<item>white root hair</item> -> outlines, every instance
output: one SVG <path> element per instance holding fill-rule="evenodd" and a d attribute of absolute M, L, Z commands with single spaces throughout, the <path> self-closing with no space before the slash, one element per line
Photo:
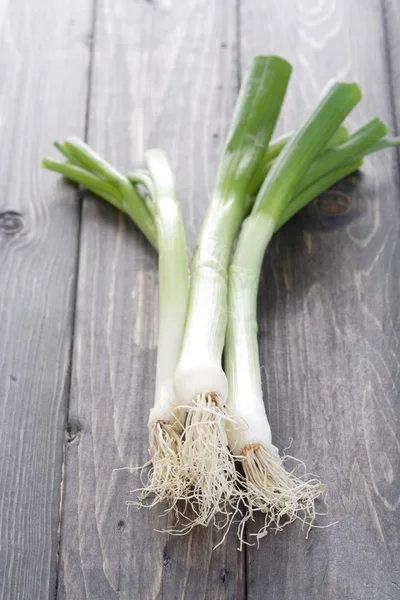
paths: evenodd
<path fill-rule="evenodd" d="M 132 505 L 151 508 L 158 504 L 163 503 L 167 505 L 166 513 L 172 511 L 179 513 L 177 506 L 178 500 L 184 495 L 185 483 L 182 477 L 183 473 L 181 465 L 181 434 L 182 426 L 175 417 L 168 421 L 161 419 L 153 421 L 149 426 L 149 448 L 150 458 L 148 462 L 141 467 L 141 479 L 143 487 L 132 491 L 139 494 L 139 501 L 128 501 L 126 505 Z M 149 497 L 153 498 L 147 503 Z"/>
<path fill-rule="evenodd" d="M 311 528 L 315 526 L 314 522 L 317 515 L 327 513 L 318 513 L 315 506 L 315 502 L 323 492 L 324 488 L 319 479 L 306 473 L 298 475 L 299 466 L 304 467 L 304 463 L 290 456 L 285 456 L 281 459 L 274 447 L 268 448 L 260 443 L 244 445 L 241 460 L 245 476 L 245 491 L 244 498 L 246 513 L 237 532 L 242 545 L 243 543 L 244 522 L 250 519 L 254 519 L 254 513 L 260 512 L 265 514 L 264 524 L 255 536 L 258 540 L 266 535 L 270 529 L 277 531 L 296 520 L 301 521 L 307 528 L 307 537 Z M 284 464 L 288 459 L 297 461 L 297 466 L 291 471 L 286 470 Z"/>
<path fill-rule="evenodd" d="M 197 525 L 208 526 L 211 522 L 219 531 L 229 527 L 234 516 L 239 511 L 238 507 L 242 493 L 238 485 L 239 475 L 235 466 L 235 458 L 229 450 L 226 430 L 226 426 L 228 422 L 234 425 L 234 419 L 229 414 L 220 397 L 215 393 L 204 393 L 198 395 L 191 403 L 190 408 L 186 407 L 187 413 L 185 426 L 180 448 L 181 456 L 181 476 L 185 483 L 186 488 L 180 491 L 184 509 L 179 514 L 181 521 L 179 528 L 170 529 L 169 533 L 182 535 L 189 532 Z"/>
<path fill-rule="evenodd" d="M 173 513 L 175 522 L 173 526 L 162 531 L 175 535 L 185 535 L 198 525 L 206 527 L 211 523 L 224 534 L 218 545 L 222 543 L 233 523 L 238 523 L 237 534 L 240 541 L 240 550 L 245 542 L 245 524 L 259 513 L 264 515 L 264 524 L 255 535 L 257 542 L 271 530 L 278 531 L 297 519 L 307 526 L 307 536 L 318 514 L 314 503 L 323 492 L 324 487 L 316 477 L 298 473 L 299 466 L 305 467 L 301 460 L 292 471 L 286 470 L 284 464 L 291 456 L 280 458 L 276 448 L 259 443 L 245 444 L 239 456 L 233 455 L 228 447 L 226 427 L 239 427 L 238 420 L 231 416 L 220 397 L 214 393 L 197 395 L 188 408 L 185 427 L 176 419 L 172 421 L 157 420 L 151 424 L 149 437 L 151 459 L 142 469 L 142 478 L 147 473 L 147 480 L 143 482 L 143 487 L 135 491 L 140 492 L 139 501 L 128 501 L 129 505 L 152 507 L 161 503 L 167 505 L 164 514 Z M 240 461 L 245 476 L 236 469 L 236 461 Z"/>
<path fill-rule="evenodd" d="M 242 490 L 238 483 L 241 476 L 236 470 L 235 459 L 228 447 L 226 424 L 235 425 L 234 419 L 229 415 L 219 396 L 211 393 L 198 395 L 188 407 L 177 407 L 174 413 L 181 415 L 184 408 L 187 412 L 185 425 L 182 432 L 182 424 L 178 418 L 173 421 L 158 420 L 152 423 L 149 429 L 150 451 L 151 458 L 141 469 L 143 487 L 132 491 L 139 494 L 139 500 L 128 501 L 127 505 L 150 508 L 162 503 L 166 506 L 163 516 L 172 513 L 175 522 L 171 527 L 160 530 L 175 535 L 185 535 L 198 525 L 206 527 L 211 523 L 220 531 L 224 533 L 221 544 L 238 512 L 243 519 L 240 505 Z"/>

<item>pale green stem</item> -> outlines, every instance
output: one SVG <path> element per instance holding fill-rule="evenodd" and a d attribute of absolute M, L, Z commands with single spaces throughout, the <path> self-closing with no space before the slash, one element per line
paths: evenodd
<path fill-rule="evenodd" d="M 173 377 L 181 349 L 186 317 L 189 285 L 188 264 L 186 241 L 180 206 L 176 199 L 174 183 L 172 173 L 165 155 L 161 150 L 155 149 L 147 151 L 145 157 L 151 177 L 152 203 L 154 217 L 157 229 L 158 241 L 159 269 L 159 323 L 156 380 L 156 388 L 154 414 L 159 418 L 163 417 L 167 419 L 175 405 L 175 399 L 173 389 Z"/>

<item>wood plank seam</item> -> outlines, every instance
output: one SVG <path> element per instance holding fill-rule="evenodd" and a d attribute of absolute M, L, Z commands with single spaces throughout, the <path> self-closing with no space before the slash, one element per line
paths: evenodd
<path fill-rule="evenodd" d="M 71 424 L 69 418 L 69 413 L 72 383 L 72 368 L 74 357 L 74 346 L 73 342 L 75 331 L 77 308 L 79 273 L 80 256 L 82 229 L 82 205 L 85 193 L 83 190 L 78 189 L 76 193 L 76 198 L 79 203 L 78 216 L 78 225 L 77 246 L 75 270 L 75 283 L 73 293 L 73 298 L 71 340 L 68 371 L 66 378 L 66 387 L 65 392 L 66 396 L 65 407 L 65 438 L 63 442 L 63 451 L 61 469 L 60 498 L 56 566 L 54 597 L 57 600 L 58 596 L 59 582 L 60 557 L 62 530 L 63 507 L 65 486 L 66 466 L 66 458 L 68 449 L 68 445 L 76 436 L 79 433 L 80 425 L 75 426 L 76 431 L 71 433 Z M 89 58 L 86 104 L 84 127 L 84 140 L 87 141 L 88 136 L 91 94 L 93 71 L 93 63 L 95 39 L 95 30 L 98 4 L 98 0 L 92 0 L 91 29 L 88 36 Z"/>
<path fill-rule="evenodd" d="M 0 216 L 0 311 L 2 315 L 0 342 L 0 435 L 2 446 L 0 467 L 0 598 L 5 599 L 55 598 L 59 537 L 61 486 L 73 316 L 76 255 L 78 247 L 78 206 L 75 190 L 65 182 L 40 168 L 40 159 L 49 151 L 52 138 L 62 138 L 75 129 L 79 136 L 83 134 L 87 83 L 86 75 L 89 56 L 87 45 L 92 0 L 67 0 L 56 7 L 52 0 L 42 0 L 33 4 L 18 0 L 0 3 L 0 59 L 3 83 L 0 103 L 2 138 L 5 150 L 0 177 L 2 190 Z"/>

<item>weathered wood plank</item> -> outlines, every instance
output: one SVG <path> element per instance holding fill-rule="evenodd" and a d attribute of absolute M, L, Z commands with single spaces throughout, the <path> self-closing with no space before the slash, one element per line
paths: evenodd
<path fill-rule="evenodd" d="M 79 432 L 67 450 L 66 485 L 61 548 L 60 598 L 81 599 L 219 598 L 224 599 L 242 598 L 244 594 L 243 555 L 237 553 L 234 533 L 223 547 L 211 552 L 217 539 L 210 530 L 198 530 L 188 537 L 170 538 L 153 530 L 167 525 L 156 511 L 126 511 L 125 502 L 138 479 L 123 471 L 112 471 L 123 466 L 143 464 L 147 458 L 147 418 L 153 397 L 157 322 L 157 271 L 156 256 L 133 226 L 111 209 L 92 198 L 84 203 L 74 350 L 73 384 L 69 418 Z M 123 170 L 142 162 L 144 149 L 158 145 L 166 150 L 177 177 L 177 188 L 192 246 L 203 215 L 237 89 L 236 62 L 236 19 L 234 2 L 217 0 L 132 2 L 128 0 L 101 0 L 98 8 L 90 115 L 89 142 L 102 154 Z"/>
<path fill-rule="evenodd" d="M 366 160 L 362 179 L 351 194 L 351 209 L 337 227 L 313 207 L 285 228 L 272 246 L 265 261 L 259 300 L 261 359 L 265 367 L 265 399 L 275 441 L 283 449 L 293 437 L 290 453 L 304 460 L 311 471 L 320 474 L 328 489 L 330 514 L 318 524 L 339 521 L 329 529 L 312 531 L 308 541 L 298 525 L 260 541 L 260 549 L 248 549 L 248 597 L 275 599 L 399 598 L 398 559 L 400 522 L 399 435 L 399 311 L 400 277 L 398 224 L 399 212 L 395 152 L 387 151 Z M 355 3 L 342 0 L 263 2 L 248 0 L 242 2 L 241 41 L 244 61 L 256 52 L 272 52 L 285 55 L 296 67 L 284 111 L 283 128 L 293 127 L 314 101 L 329 78 L 357 79 L 364 91 L 364 100 L 349 123 L 356 125 L 376 114 L 392 125 L 388 68 L 380 3 L 376 0 Z"/>
<path fill-rule="evenodd" d="M 79 207 L 75 190 L 40 169 L 40 158 L 51 150 L 52 139 L 71 133 L 84 135 L 89 51 L 86 40 L 91 30 L 91 0 L 66 0 L 60 4 L 45 0 L 34 2 L 0 0 L 0 120 L 2 151 L 0 166 L 0 438 L 0 597 L 4 600 L 29 600 L 55 597 L 59 515 L 64 429 L 69 389 L 69 367 L 75 288 L 74 280 L 79 234 Z"/>

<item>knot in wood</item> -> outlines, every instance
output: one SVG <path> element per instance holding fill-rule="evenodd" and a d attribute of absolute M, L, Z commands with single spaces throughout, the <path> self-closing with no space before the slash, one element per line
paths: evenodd
<path fill-rule="evenodd" d="M 81 430 L 81 426 L 79 422 L 75 420 L 72 420 L 67 424 L 66 429 L 66 435 L 67 443 L 69 444 L 73 443 L 76 439 L 75 443 L 79 443 L 79 439 L 78 437 L 79 433 Z"/>
<path fill-rule="evenodd" d="M 24 225 L 23 219 L 22 215 L 18 212 L 12 211 L 7 211 L 0 213 L 0 232 L 4 233 L 8 235 L 14 235 L 23 229 Z"/>
<path fill-rule="evenodd" d="M 350 204 L 350 198 L 345 194 L 341 192 L 337 191 L 333 191 L 325 194 L 318 199 L 317 202 L 318 209 L 326 216 L 336 216 L 341 215 L 345 213 L 349 210 Z"/>

